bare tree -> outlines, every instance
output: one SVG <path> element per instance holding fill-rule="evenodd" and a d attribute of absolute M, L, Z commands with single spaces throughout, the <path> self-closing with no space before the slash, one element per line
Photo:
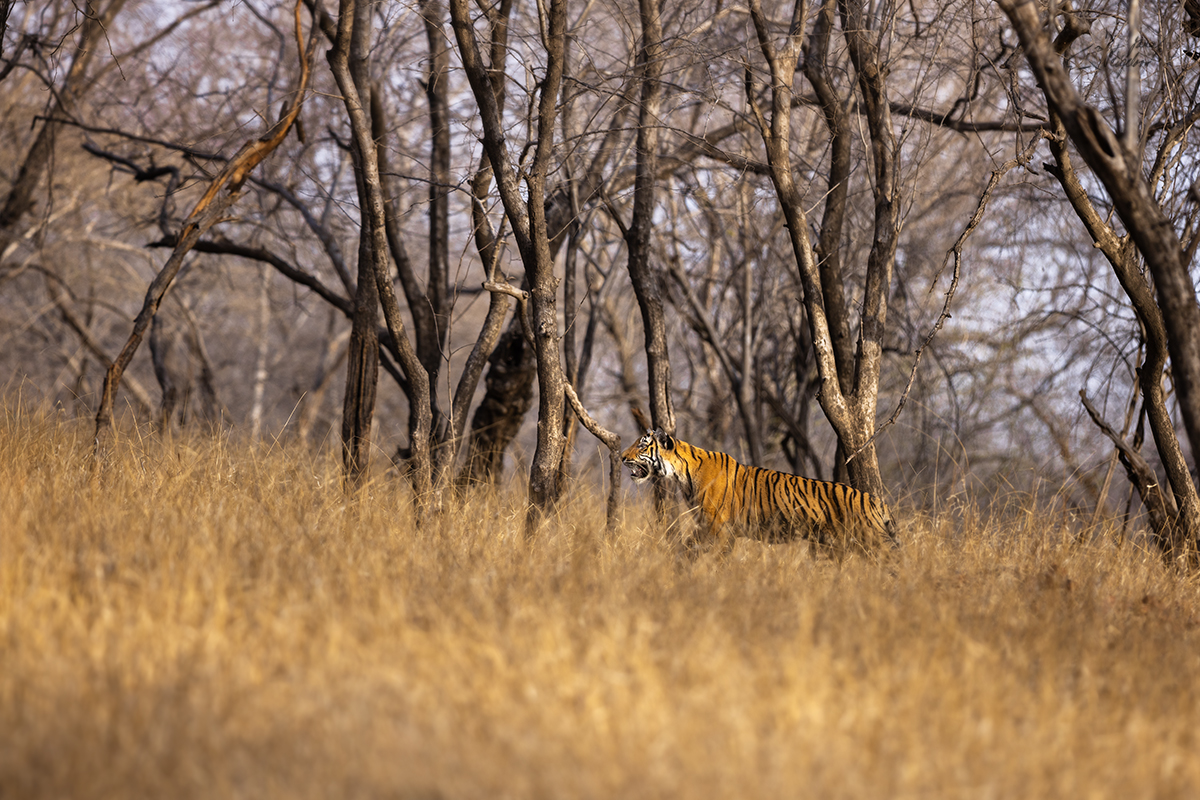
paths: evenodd
<path fill-rule="evenodd" d="M 542 43 L 546 56 L 545 71 L 538 94 L 537 133 L 532 165 L 525 170 L 525 198 L 518 184 L 518 177 L 506 145 L 498 107 L 465 0 L 451 0 L 451 16 L 464 67 L 479 109 L 483 128 L 483 142 L 495 174 L 501 199 L 530 281 L 531 312 L 538 367 L 539 393 L 538 438 L 530 473 L 530 508 L 543 512 L 559 497 L 558 468 L 563 441 L 562 420 L 564 400 L 563 376 L 558 344 L 557 290 L 545 213 L 547 176 L 553 151 L 556 108 L 564 64 L 566 9 L 565 0 L 553 0 L 543 17 L 539 9 Z"/>
<path fill-rule="evenodd" d="M 838 4 L 849 56 L 858 82 L 857 98 L 869 130 L 874 200 L 874 234 L 867 262 L 857 352 L 851 360 L 844 285 L 836 259 L 819 260 L 809 236 L 809 225 L 790 154 L 794 73 L 802 52 L 806 3 L 796 2 L 781 46 L 775 42 L 774 25 L 756 0 L 749 7 L 769 74 L 771 107 L 768 115 L 759 109 L 756 89 L 747 72 L 747 98 L 763 136 L 771 176 L 788 228 L 801 281 L 821 383 L 818 400 L 837 433 L 843 452 L 854 460 L 848 465 L 851 484 L 863 490 L 880 495 L 883 487 L 873 440 L 888 298 L 899 230 L 900 201 L 896 179 L 897 148 L 878 45 L 872 34 L 875 24 L 862 3 L 853 0 Z M 832 8 L 818 17 L 817 42 L 810 52 L 825 54 Z M 840 230 L 836 208 L 829 233 L 822 231 L 826 252 L 840 245 L 830 237 Z M 838 114 L 827 111 L 826 118 L 836 145 L 840 131 Z M 843 387 L 842 375 L 854 374 L 853 385 Z M 824 85 L 822 68 L 813 68 L 819 85 Z M 840 197 L 836 186 L 831 197 L 835 203 Z M 841 175 L 835 167 L 830 176 Z M 835 159 L 842 153 L 835 147 Z"/>
<path fill-rule="evenodd" d="M 410 402 L 414 409 L 415 423 L 410 428 L 415 490 L 423 501 L 432 489 L 432 468 L 429 450 L 432 417 L 429 375 L 408 339 L 390 278 L 384 197 L 376 148 L 369 116 L 370 78 L 370 26 L 369 5 L 355 0 L 342 0 L 339 10 L 337 35 L 329 60 L 350 120 L 361 213 L 359 256 L 359 311 L 369 305 L 372 312 L 381 300 L 389 333 L 399 352 L 402 366 L 411 389 Z M 349 443 L 356 452 L 351 477 L 366 469 L 360 443 L 369 432 L 374 398 L 369 405 L 354 403 L 355 420 L 363 418 L 367 431 L 356 427 Z M 378 291 L 373 297 L 364 297 L 363 283 L 373 283 Z M 363 353 L 363 360 L 377 362 L 377 350 Z M 351 371 L 356 369 L 353 333 Z M 373 395 L 374 386 L 363 389 Z"/>
<path fill-rule="evenodd" d="M 1063 5 L 1064 29 L 1053 44 L 1046 32 L 1040 12 L 1032 3 L 997 0 L 1016 31 L 1056 127 L 1053 149 L 1056 161 L 1055 174 L 1080 219 L 1113 268 L 1145 331 L 1147 356 L 1141 370 L 1141 389 L 1155 439 L 1173 490 L 1172 518 L 1154 514 L 1158 537 L 1168 555 L 1178 557 L 1195 552 L 1200 530 L 1200 501 L 1170 419 L 1161 382 L 1168 354 L 1180 412 L 1194 453 L 1200 451 L 1200 308 L 1187 266 L 1195 247 L 1195 235 L 1187 255 L 1172 222 L 1164 213 L 1144 171 L 1143 137 L 1139 132 L 1138 104 L 1140 82 L 1135 76 L 1141 69 L 1136 50 L 1128 52 L 1124 136 L 1118 136 L 1097 109 L 1084 101 L 1071 81 L 1064 54 L 1091 26 L 1067 4 Z M 1127 233 L 1120 237 L 1095 209 L 1072 165 L 1066 144 L 1068 137 L 1105 189 Z M 1166 121 L 1151 175 L 1161 179 L 1161 167 L 1194 124 L 1194 109 Z M 1140 254 L 1153 277 L 1157 304 L 1135 257 Z M 1130 13 L 1130 43 L 1138 41 L 1137 17 Z M 1144 483 L 1145 471 L 1130 470 L 1135 482 Z M 1141 485 L 1144 499 L 1155 486 Z"/>
<path fill-rule="evenodd" d="M 672 385 L 664 311 L 657 275 L 650 262 L 654 224 L 662 89 L 661 80 L 666 58 L 659 0 L 640 0 L 641 46 L 638 53 L 641 89 L 636 146 L 637 160 L 632 217 L 625 235 L 628 248 L 628 270 L 641 309 L 649 374 L 650 412 L 653 425 L 673 436 L 675 432 L 675 417 L 671 397 Z"/>
<path fill-rule="evenodd" d="M 129 338 L 118 356 L 108 368 L 96 416 L 96 459 L 101 459 L 106 436 L 111 432 L 113 405 L 122 376 L 138 347 L 166 292 L 182 266 L 184 258 L 206 232 L 215 225 L 239 197 L 241 187 L 251 171 L 281 143 L 298 116 L 312 70 L 311 62 L 316 40 L 315 31 L 310 35 L 307 51 L 303 46 L 300 10 L 302 5 L 297 1 L 295 11 L 295 34 L 301 58 L 296 90 L 278 122 L 271 126 L 264 135 L 245 144 L 211 183 L 189 215 L 178 237 L 171 255 L 150 286 Z"/>
<path fill-rule="evenodd" d="M 149 344 L 155 376 L 160 386 L 161 398 L 158 414 L 158 423 L 161 429 L 169 428 L 176 416 L 181 427 L 188 423 L 193 402 L 198 409 L 200 417 L 210 425 L 218 423 L 220 402 L 217 397 L 212 365 L 194 317 L 182 302 L 175 302 L 173 307 L 155 314 L 149 333 Z"/>

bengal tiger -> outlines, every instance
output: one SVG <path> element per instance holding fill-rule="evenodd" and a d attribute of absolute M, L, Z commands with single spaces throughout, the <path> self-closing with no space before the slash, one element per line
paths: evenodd
<path fill-rule="evenodd" d="M 839 558 L 851 549 L 865 553 L 885 540 L 895 547 L 898 543 L 895 523 L 887 506 L 878 498 L 844 484 L 817 480 L 741 464 L 725 453 L 707 451 L 667 435 L 661 430 L 648 431 L 621 455 L 636 485 L 656 474 L 679 484 L 689 505 L 698 508 L 708 525 L 708 537 L 725 556 L 733 549 L 736 534 L 773 542 L 805 538 Z"/>

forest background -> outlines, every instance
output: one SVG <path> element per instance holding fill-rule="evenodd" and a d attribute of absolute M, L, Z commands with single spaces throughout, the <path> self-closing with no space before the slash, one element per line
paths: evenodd
<path fill-rule="evenodd" d="M 567 392 L 626 441 L 641 429 L 629 409 L 694 442 L 763 465 L 849 481 L 920 509 L 959 497 L 1000 503 L 1010 492 L 1043 493 L 1079 515 L 1128 514 L 1161 482 L 1159 542 L 1195 541 L 1194 503 L 1171 463 L 1191 464 L 1184 353 L 1167 350 L 1144 305 L 1168 295 L 1117 187 L 1074 143 L 1087 136 L 1026 54 L 1040 42 L 1142 182 L 1127 191 L 1168 225 L 1184 275 L 1196 246 L 1196 7 L 1182 2 L 1075 7 L 1061 2 L 1030 24 L 1011 3 L 797 3 L 793 8 L 697 3 L 406 4 L 109 2 L 5 3 L 0 91 L 5 202 L 0 219 L 0 355 L 7 394 L 86 416 L 104 408 L 104 374 L 128 340 L 136 344 L 115 398 L 116 411 L 165 424 L 203 419 L 257 436 L 341 445 L 348 480 L 361 481 L 374 464 L 405 464 L 419 487 L 498 478 L 506 463 L 529 475 L 533 505 L 552 502 L 575 474 L 606 465 L 602 448 L 579 436 Z M 132 325 L 157 274 L 161 284 L 142 332 Z M 242 144 L 260 142 L 262 164 L 245 166 Z M 1166 305 L 1157 327 L 1191 317 Z M 1087 417 L 1082 392 L 1112 436 Z"/>

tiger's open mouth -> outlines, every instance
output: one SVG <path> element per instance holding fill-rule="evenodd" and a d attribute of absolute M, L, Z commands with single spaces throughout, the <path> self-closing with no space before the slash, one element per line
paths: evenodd
<path fill-rule="evenodd" d="M 650 469 L 648 465 L 640 461 L 626 461 L 625 463 L 630 471 L 632 479 L 636 484 L 646 480 L 650 474 Z"/>

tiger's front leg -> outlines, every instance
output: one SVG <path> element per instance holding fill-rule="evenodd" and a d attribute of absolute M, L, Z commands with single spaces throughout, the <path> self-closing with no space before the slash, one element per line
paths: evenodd
<path fill-rule="evenodd" d="M 709 533 L 713 547 L 716 551 L 719 558 L 726 559 L 733 551 L 736 541 L 734 526 L 729 524 L 728 513 L 719 513 L 714 515 L 709 527 Z"/>
<path fill-rule="evenodd" d="M 736 544 L 736 538 L 732 533 L 726 532 L 723 537 L 719 539 L 716 546 L 719 558 L 723 560 L 729 557 L 732 553 Z"/>

